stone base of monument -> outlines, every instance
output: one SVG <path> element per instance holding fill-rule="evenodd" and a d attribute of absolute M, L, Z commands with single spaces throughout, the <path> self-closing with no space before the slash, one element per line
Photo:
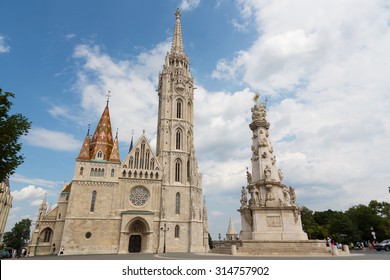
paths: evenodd
<path fill-rule="evenodd" d="M 331 256 L 332 252 L 331 248 L 326 246 L 326 242 L 322 240 L 313 240 L 291 241 L 272 241 L 236 240 L 231 241 L 224 241 L 222 245 L 219 247 L 212 249 L 211 253 L 227 254 L 231 254 L 232 250 L 232 246 L 235 246 L 235 255 L 248 255 L 271 256 Z"/>

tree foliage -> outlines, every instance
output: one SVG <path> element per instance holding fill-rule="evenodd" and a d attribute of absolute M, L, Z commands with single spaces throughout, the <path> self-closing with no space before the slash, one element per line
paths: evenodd
<path fill-rule="evenodd" d="M 30 236 L 30 229 L 32 221 L 29 219 L 22 219 L 21 221 L 15 224 L 15 225 L 10 232 L 6 232 L 3 237 L 3 241 L 6 245 L 7 246 L 19 250 L 27 243 L 28 243 Z"/>
<path fill-rule="evenodd" d="M 374 231 L 376 236 L 376 240 L 379 241 L 390 237 L 390 215 L 389 211 L 390 205 L 386 202 L 379 202 L 374 200 L 367 206 L 361 204 L 349 208 L 346 212 L 329 210 L 315 212 L 305 207 L 302 207 L 301 212 L 302 223 L 304 231 L 308 233 L 310 239 L 322 239 L 329 237 L 341 243 L 348 244 L 352 242 L 373 240 L 371 227 Z"/>
<path fill-rule="evenodd" d="M 10 109 L 13 104 L 10 100 L 10 98 L 14 98 L 14 94 L 10 92 L 3 92 L 0 87 L 0 181 L 1 181 L 13 174 L 15 169 L 24 161 L 24 156 L 20 154 L 22 145 L 18 141 L 21 136 L 27 134 L 31 126 L 31 124 L 26 117 L 20 114 L 10 114 Z"/>

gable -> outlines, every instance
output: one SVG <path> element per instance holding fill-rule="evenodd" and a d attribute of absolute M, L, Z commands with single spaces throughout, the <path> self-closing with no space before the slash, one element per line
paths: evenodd
<path fill-rule="evenodd" d="M 152 149 L 144 133 L 130 151 L 126 157 L 121 164 L 121 170 L 120 177 L 136 178 L 153 179 L 160 179 L 162 176 L 162 169 L 160 164 L 157 158 L 154 154 Z"/>

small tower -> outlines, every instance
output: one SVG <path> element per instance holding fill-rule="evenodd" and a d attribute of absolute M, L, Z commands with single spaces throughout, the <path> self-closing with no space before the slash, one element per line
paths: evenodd
<path fill-rule="evenodd" d="M 226 234 L 226 240 L 237 240 L 238 238 L 238 234 L 237 234 L 235 229 L 234 224 L 232 217 L 230 217 L 229 225 L 228 230 Z"/>

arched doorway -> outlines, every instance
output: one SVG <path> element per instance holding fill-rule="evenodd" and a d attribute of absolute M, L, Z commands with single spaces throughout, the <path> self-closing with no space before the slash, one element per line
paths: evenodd
<path fill-rule="evenodd" d="M 129 239 L 129 249 L 128 249 L 130 253 L 137 253 L 141 252 L 142 238 L 142 236 L 140 235 L 131 235 Z"/>
<path fill-rule="evenodd" d="M 147 236 L 145 236 L 145 233 L 148 232 L 148 226 L 144 220 L 139 218 L 135 218 L 130 224 L 129 229 L 128 253 L 136 253 L 145 252 L 145 248 L 147 247 Z"/>

